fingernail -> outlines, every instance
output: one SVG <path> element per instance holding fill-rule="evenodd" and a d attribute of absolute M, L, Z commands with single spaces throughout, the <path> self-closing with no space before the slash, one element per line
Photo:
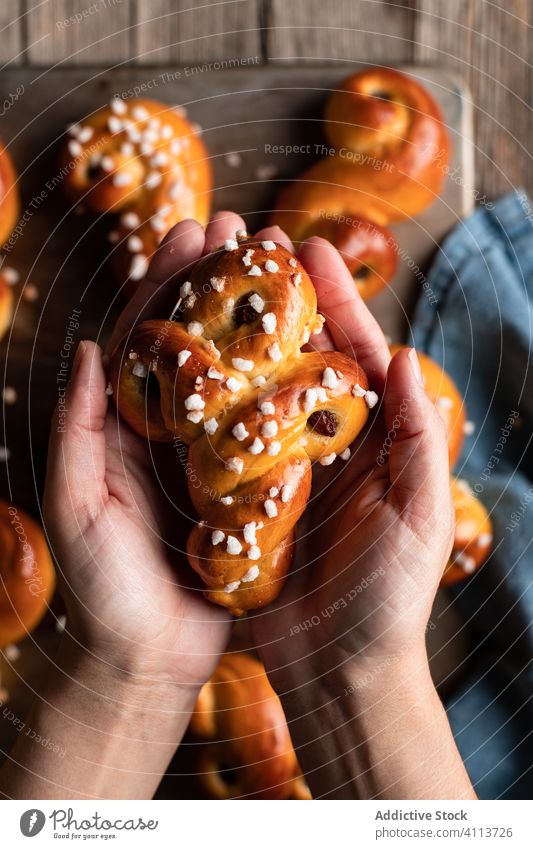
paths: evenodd
<path fill-rule="evenodd" d="M 408 355 L 414 375 L 420 385 L 423 385 L 423 379 L 419 360 L 415 349 L 411 348 Z"/>
<path fill-rule="evenodd" d="M 71 375 L 71 379 L 75 376 L 79 369 L 82 360 L 86 350 L 86 346 L 84 341 L 80 341 L 77 347 L 73 363 Z"/>

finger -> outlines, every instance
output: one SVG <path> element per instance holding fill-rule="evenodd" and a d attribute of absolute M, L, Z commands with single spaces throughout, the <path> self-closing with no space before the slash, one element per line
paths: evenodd
<path fill-rule="evenodd" d="M 205 238 L 204 230 L 197 221 L 187 220 L 179 223 L 172 228 L 160 244 L 151 261 L 146 277 L 139 285 L 133 296 L 119 317 L 106 350 L 111 352 L 123 336 L 127 334 L 135 324 L 149 317 L 163 317 L 172 307 L 172 302 L 177 297 L 175 287 L 169 284 L 173 279 L 182 274 L 195 262 L 199 259 L 204 248 Z"/>
<path fill-rule="evenodd" d="M 326 240 L 319 237 L 312 237 L 304 242 L 298 256 L 309 274 L 316 289 L 319 310 L 325 317 L 336 349 L 355 357 L 368 376 L 372 389 L 381 392 L 384 386 L 390 357 L 389 349 L 379 325 L 366 306 L 359 293 L 352 277 L 338 251 Z"/>
<path fill-rule="evenodd" d="M 292 242 L 282 229 L 276 225 L 261 229 L 257 232 L 254 238 L 259 241 L 271 240 L 281 245 L 294 254 L 294 247 Z"/>
<path fill-rule="evenodd" d="M 304 348 L 305 351 L 330 351 L 335 350 L 334 342 L 328 329 L 325 325 L 320 333 L 311 335 L 309 342 Z"/>
<path fill-rule="evenodd" d="M 444 426 L 440 417 L 426 395 L 423 387 L 419 363 L 414 349 L 404 349 L 396 353 L 390 364 L 383 400 L 385 423 L 390 439 L 389 472 L 395 498 L 400 499 L 400 507 L 425 517 L 430 503 L 446 504 L 449 497 L 449 470 L 447 446 Z"/>
<path fill-rule="evenodd" d="M 221 211 L 214 214 L 206 228 L 204 253 L 208 253 L 222 246 L 227 239 L 235 239 L 237 230 L 242 230 L 246 232 L 246 226 L 244 221 L 240 216 L 233 212 L 229 211 Z"/>
<path fill-rule="evenodd" d="M 107 487 L 105 482 L 106 458 L 104 427 L 108 403 L 106 392 L 106 377 L 102 361 L 102 351 L 94 342 L 82 341 L 78 346 L 69 383 L 64 398 L 59 401 L 53 417 L 49 447 L 44 503 L 48 515 L 52 514 L 68 525 L 68 516 L 72 519 L 71 527 L 78 530 L 84 516 L 95 516 L 107 498 Z"/>

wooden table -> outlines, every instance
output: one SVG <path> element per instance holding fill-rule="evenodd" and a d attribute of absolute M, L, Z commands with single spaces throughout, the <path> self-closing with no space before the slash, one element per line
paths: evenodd
<path fill-rule="evenodd" d="M 533 13 L 532 0 L 335 0 L 327 5 L 323 0 L 223 0 L 209 4 L 199 0 L 2 0 L 0 7 L 0 61 L 11 66 L 95 66 L 111 68 L 127 64 L 152 65 L 174 63 L 191 67 L 191 73 L 216 73 L 216 62 L 261 63 L 279 60 L 291 62 L 353 60 L 392 64 L 439 64 L 461 75 L 470 87 L 475 111 L 478 191 L 494 197 L 519 185 L 533 190 L 533 167 L 529 150 L 531 119 L 528 103 L 533 75 L 527 59 Z"/>

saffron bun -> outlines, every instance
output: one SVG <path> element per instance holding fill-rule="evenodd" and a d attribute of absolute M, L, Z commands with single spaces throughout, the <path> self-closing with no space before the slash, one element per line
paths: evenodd
<path fill-rule="evenodd" d="M 42 529 L 30 516 L 20 509 L 4 501 L 0 501 L 0 549 L 1 553 L 0 566 L 2 580 L 0 586 L 0 648 L 21 640 L 36 627 L 46 612 L 55 587 L 55 571 Z"/>
<path fill-rule="evenodd" d="M 477 571 L 486 560 L 492 548 L 493 536 L 492 524 L 486 509 L 465 480 L 456 478 L 451 480 L 451 490 L 456 522 L 454 539 L 452 552 L 441 580 L 441 586 L 449 586 L 465 579 Z"/>
<path fill-rule="evenodd" d="M 226 242 L 225 246 L 200 260 L 181 287 L 181 298 L 173 319 L 144 321 L 118 346 L 111 359 L 110 376 L 115 402 L 122 416 L 138 434 L 159 441 L 181 440 L 189 446 L 187 475 L 192 503 L 201 518 L 189 536 L 187 552 L 190 565 L 202 577 L 207 598 L 237 615 L 268 604 L 280 593 L 291 563 L 296 524 L 305 509 L 310 492 L 313 461 L 328 465 L 351 444 L 365 424 L 373 398 L 365 373 L 354 359 L 337 352 L 302 352 L 311 333 L 322 330 L 323 318 L 317 315 L 316 293 L 304 267 L 282 245 L 243 238 Z"/>
<path fill-rule="evenodd" d="M 16 172 L 10 155 L 4 144 L 0 142 L 0 247 L 7 241 L 15 226 L 19 217 L 20 203 Z"/>
<path fill-rule="evenodd" d="M 436 199 L 441 190 L 450 154 L 450 144 L 439 107 L 427 90 L 409 75 L 388 68 L 371 68 L 350 76 L 330 95 L 326 105 L 324 131 L 335 153 L 320 160 L 287 186 L 280 195 L 272 219 L 296 244 L 320 232 L 325 218 L 329 223 L 330 241 L 337 247 L 343 236 L 335 232 L 334 221 L 341 229 L 345 222 L 370 221 L 381 227 L 419 214 Z M 395 267 L 390 260 L 386 268 L 390 276 L 381 275 L 381 288 L 391 279 Z M 362 292 L 368 298 L 379 290 L 375 280 L 374 285 Z"/>
<path fill-rule="evenodd" d="M 450 469 L 454 466 L 458 459 L 463 446 L 466 420 L 466 410 L 465 403 L 457 387 L 449 375 L 443 370 L 441 366 L 424 353 L 416 351 L 420 365 L 426 394 L 435 405 L 444 422 L 447 434 Z M 390 349 L 392 355 L 405 346 L 393 345 Z"/>
<path fill-rule="evenodd" d="M 201 747 L 197 763 L 198 778 L 205 793 L 215 799 L 249 798 L 256 799 L 311 799 L 310 793 L 301 773 L 292 744 L 281 704 L 269 682 L 262 664 L 248 653 L 232 653 L 223 655 L 212 678 L 201 690 L 190 723 L 190 732 L 206 744 Z"/>
<path fill-rule="evenodd" d="M 183 108 L 173 108 L 157 101 L 142 99 L 124 100 L 115 97 L 111 103 L 84 121 L 69 128 L 69 139 L 62 150 L 62 166 L 66 174 L 64 183 L 67 194 L 72 200 L 95 213 L 112 213 L 117 216 L 109 239 L 114 244 L 113 261 L 120 283 L 127 281 L 127 294 L 131 294 L 137 284 L 144 276 L 150 259 L 165 234 L 178 222 L 185 219 L 195 219 L 205 226 L 208 222 L 211 201 L 212 175 L 208 152 L 200 137 L 198 128 L 187 120 Z"/>

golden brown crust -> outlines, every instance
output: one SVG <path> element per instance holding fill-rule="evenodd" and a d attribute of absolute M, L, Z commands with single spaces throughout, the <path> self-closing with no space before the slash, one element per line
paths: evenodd
<path fill-rule="evenodd" d="M 22 639 L 35 628 L 45 613 L 55 587 L 55 572 L 43 532 L 37 523 L 23 511 L 4 501 L 0 501 L 0 549 L 1 553 L 0 566 L 2 580 L 0 584 L 0 648 Z"/>
<path fill-rule="evenodd" d="M 447 436 L 450 467 L 452 469 L 459 457 L 464 440 L 464 433 L 466 418 L 466 409 L 464 400 L 454 382 L 441 366 L 424 353 L 416 351 L 421 368 L 426 393 L 437 409 L 444 422 Z M 404 346 L 394 345 L 390 349 L 392 356 Z"/>
<path fill-rule="evenodd" d="M 189 562 L 205 583 L 208 598 L 238 614 L 269 603 L 279 593 L 290 565 L 295 525 L 305 508 L 311 487 L 311 462 L 332 460 L 354 440 L 368 417 L 366 375 L 354 360 L 338 352 L 301 352 L 310 333 L 323 325 L 316 313 L 316 294 L 304 267 L 282 246 L 242 239 L 200 261 L 182 287 L 183 301 L 176 313 L 183 321 L 145 321 L 119 346 L 112 359 L 110 376 L 117 407 L 136 432 L 159 441 L 180 440 L 189 445 L 187 476 L 192 503 L 202 519 L 188 540 Z"/>
<path fill-rule="evenodd" d="M 190 730 L 197 737 L 206 742 L 198 759 L 199 780 L 210 798 L 223 799 L 243 797 L 262 799 L 311 799 L 310 793 L 302 776 L 292 745 L 281 703 L 269 683 L 262 664 L 251 656 L 243 653 L 224 654 L 213 676 L 202 689 L 191 719 Z"/>
<path fill-rule="evenodd" d="M 369 220 L 380 226 L 416 215 L 432 203 L 440 193 L 450 153 L 450 142 L 437 104 L 423 86 L 407 75 L 392 69 L 372 68 L 348 77 L 330 97 L 325 110 L 325 132 L 337 155 L 327 156 L 313 165 L 281 193 L 271 221 L 279 226 L 297 243 L 313 235 L 322 235 L 338 247 L 350 228 L 360 228 L 359 221 Z M 390 257 L 390 263 L 383 266 L 381 276 L 387 284 L 395 270 Z M 376 285 L 362 292 L 368 298 L 382 287 Z M 335 235 L 335 223 L 345 232 Z M 366 250 L 362 242 L 359 249 Z M 355 255 L 355 247 L 349 253 Z"/>
<path fill-rule="evenodd" d="M 11 158 L 5 146 L 0 141 L 0 249 L 6 241 L 15 227 L 19 216 L 20 202 L 15 169 Z"/>
<path fill-rule="evenodd" d="M 70 138 L 62 151 L 62 168 L 66 169 L 65 186 L 68 195 L 93 212 L 120 214 L 112 237 L 117 246 L 114 252 L 114 263 L 120 282 L 127 280 L 129 295 L 144 274 L 147 264 L 162 238 L 173 225 L 184 219 L 197 219 L 203 226 L 208 222 L 212 184 L 211 168 L 207 151 L 194 126 L 186 120 L 183 109 L 173 109 L 157 101 L 138 99 L 124 101 L 117 98 L 79 125 L 70 128 Z"/>
<path fill-rule="evenodd" d="M 475 495 L 466 481 L 457 478 L 451 480 L 451 490 L 456 522 L 454 541 L 451 555 L 441 581 L 441 586 L 449 586 L 465 579 L 478 570 L 486 560 L 491 550 L 493 537 L 492 524 L 488 514 L 484 506 Z"/>

